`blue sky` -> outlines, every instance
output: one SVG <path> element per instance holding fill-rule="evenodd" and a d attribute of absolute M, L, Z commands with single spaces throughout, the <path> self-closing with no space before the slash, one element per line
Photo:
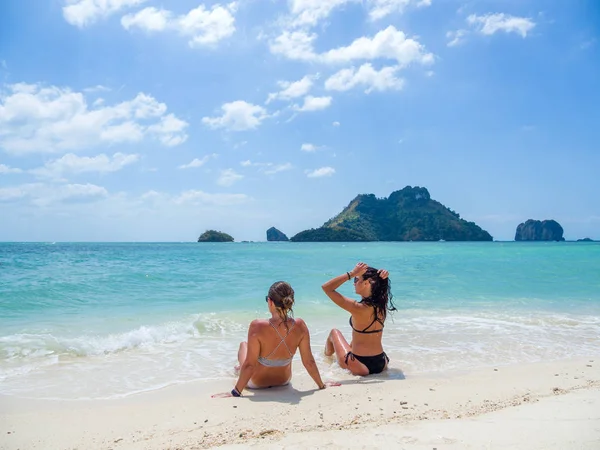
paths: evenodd
<path fill-rule="evenodd" d="M 425 186 L 436 199 L 489 231 L 498 240 L 512 240 L 517 225 L 528 218 L 557 220 L 564 226 L 566 239 L 600 238 L 600 8 L 598 1 L 528 0 L 240 0 L 236 2 L 128 0 L 5 0 L 0 5 L 0 241 L 191 241 L 208 228 L 230 232 L 238 240 L 265 240 L 265 229 L 275 226 L 290 236 L 304 229 L 320 226 L 362 192 L 384 197 L 406 185 Z"/>

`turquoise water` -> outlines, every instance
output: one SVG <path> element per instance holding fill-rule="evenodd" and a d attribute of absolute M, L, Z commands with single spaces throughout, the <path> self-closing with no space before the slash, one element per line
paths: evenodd
<path fill-rule="evenodd" d="M 330 303 L 319 287 L 330 278 L 351 269 L 358 260 L 389 270 L 397 312 L 387 323 L 383 343 L 395 366 L 413 374 L 592 355 L 600 352 L 600 245 L 596 243 L 490 243 L 149 243 L 0 243 L 0 393 L 39 398 L 108 398 L 190 381 L 232 377 L 238 343 L 244 339 L 249 321 L 266 315 L 265 295 L 271 283 L 278 280 L 290 281 L 296 292 L 296 316 L 306 319 L 311 330 L 313 346 L 321 371 L 328 377 L 344 376 L 339 367 L 321 355 L 326 334 L 333 326 L 348 332 L 347 314 Z M 348 296 L 354 296 L 350 282 L 340 289 Z"/>

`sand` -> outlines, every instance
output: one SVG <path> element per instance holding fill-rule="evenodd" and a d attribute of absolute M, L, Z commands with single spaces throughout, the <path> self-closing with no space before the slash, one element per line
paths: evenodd
<path fill-rule="evenodd" d="M 600 449 L 600 354 L 583 359 L 513 366 L 491 367 L 464 373 L 417 375 L 405 374 L 398 368 L 392 367 L 389 373 L 358 380 L 350 376 L 342 380 L 343 386 L 317 391 L 297 362 L 292 386 L 245 393 L 245 398 L 210 398 L 210 394 L 230 390 L 234 380 L 189 383 L 115 400 L 30 400 L 0 396 L 0 449 L 198 449 L 222 446 L 226 448 L 342 448 L 455 449 Z"/>

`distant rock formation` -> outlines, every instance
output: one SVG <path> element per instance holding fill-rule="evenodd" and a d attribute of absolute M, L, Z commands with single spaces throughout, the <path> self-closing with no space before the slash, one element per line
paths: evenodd
<path fill-rule="evenodd" d="M 596 242 L 590 238 L 586 238 L 588 237 L 581 239 L 577 239 L 577 242 Z"/>
<path fill-rule="evenodd" d="M 267 238 L 267 241 L 289 241 L 289 238 L 282 232 L 274 227 L 272 227 L 267 230 L 266 234 Z"/>
<path fill-rule="evenodd" d="M 554 220 L 546 220 L 542 221 L 530 219 L 525 222 L 518 225 L 515 236 L 515 241 L 564 241 L 563 233 L 564 231 L 560 224 Z"/>
<path fill-rule="evenodd" d="M 198 242 L 233 242 L 235 238 L 225 233 L 213 230 L 207 230 L 198 238 Z"/>
<path fill-rule="evenodd" d="M 372 194 L 359 195 L 340 213 L 319 228 L 302 231 L 291 238 L 294 242 L 344 241 L 492 241 L 492 236 L 474 223 L 460 218 L 459 214 L 431 198 L 427 188 L 407 186 L 403 189 L 391 193 L 388 198 L 377 198 Z"/>

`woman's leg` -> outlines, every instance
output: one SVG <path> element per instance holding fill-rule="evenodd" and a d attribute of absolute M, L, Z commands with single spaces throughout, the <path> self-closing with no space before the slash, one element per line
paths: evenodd
<path fill-rule="evenodd" d="M 358 361 L 352 358 L 348 358 L 348 364 L 346 364 L 346 356 L 352 349 L 341 332 L 336 329 L 332 329 L 327 339 L 325 349 L 325 354 L 329 356 L 335 352 L 338 363 L 342 368 L 350 370 L 354 375 L 360 375 L 362 376 L 370 374 L 368 368 Z"/>
<path fill-rule="evenodd" d="M 245 341 L 240 343 L 238 351 L 238 359 L 239 365 L 235 366 L 235 371 L 239 371 L 245 360 L 247 355 L 247 341 L 246 343 Z"/>

